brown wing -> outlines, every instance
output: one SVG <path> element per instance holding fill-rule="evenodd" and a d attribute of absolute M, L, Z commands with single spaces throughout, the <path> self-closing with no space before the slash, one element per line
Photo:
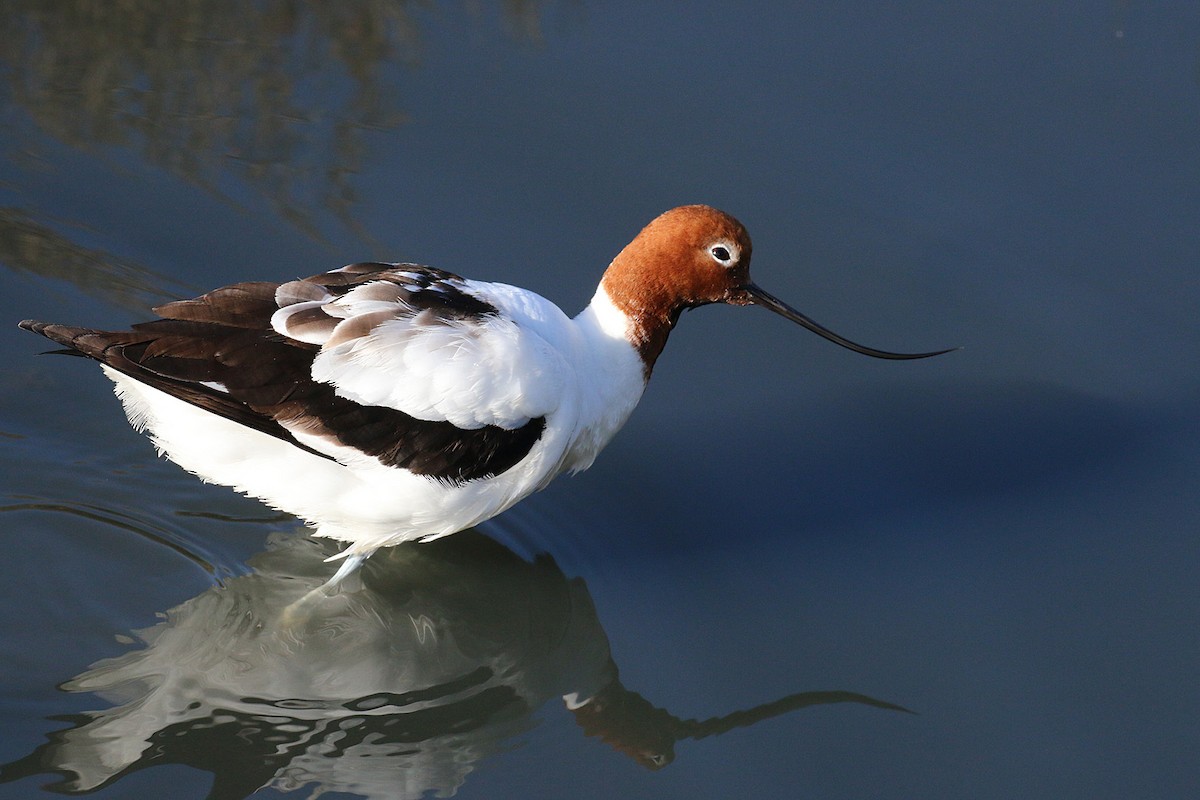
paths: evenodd
<path fill-rule="evenodd" d="M 26 320 L 19 325 L 191 404 L 324 457 L 331 457 L 297 441 L 290 427 L 372 455 L 385 464 L 453 484 L 500 474 L 518 463 L 540 438 L 546 422 L 543 416 L 513 430 L 492 426 L 465 430 L 445 421 L 420 420 L 393 408 L 362 405 L 337 395 L 332 386 L 311 379 L 311 364 L 320 347 L 279 335 L 271 328 L 270 318 L 279 308 L 276 298 L 277 283 L 241 283 L 219 289 L 195 299 L 172 302 L 155 309 L 164 319 L 137 324 L 130 331 L 108 332 Z M 286 285 L 301 292 L 306 281 L 338 294 L 364 282 L 379 279 L 398 265 L 360 264 Z M 457 314 L 495 313 L 473 298 L 463 300 L 439 289 L 427 296 Z M 450 274 L 428 269 L 431 284 L 441 281 Z M 404 264 L 406 276 L 416 268 Z"/>

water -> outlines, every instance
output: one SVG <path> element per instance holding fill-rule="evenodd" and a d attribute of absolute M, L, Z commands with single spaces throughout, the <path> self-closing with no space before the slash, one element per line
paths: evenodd
<path fill-rule="evenodd" d="M 0 798 L 95 789 L 96 797 L 309 796 L 610 797 L 1185 797 L 1197 794 L 1198 464 L 1200 196 L 1200 15 L 1189 5 L 832 6 L 789 11 L 770 4 L 647 9 L 638 4 L 262 4 L 110 5 L 9 2 L 0 31 L 0 319 L 0 503 L 5 551 L 0 651 Z M 243 279 L 281 280 L 368 258 L 415 261 L 536 289 L 571 311 L 585 304 L 607 260 L 654 214 L 683 202 L 710 202 L 740 217 L 755 237 L 755 280 L 843 335 L 885 349 L 964 348 L 925 363 L 882 363 L 850 354 L 756 310 L 708 308 L 682 320 L 632 421 L 587 474 L 557 484 L 474 533 L 372 559 L 357 591 L 321 608 L 295 603 L 322 576 L 324 548 L 289 519 L 165 464 L 126 423 L 99 371 L 79 360 L 37 355 L 47 345 L 12 324 L 25 317 L 110 327 L 143 319 L 155 303 Z"/>

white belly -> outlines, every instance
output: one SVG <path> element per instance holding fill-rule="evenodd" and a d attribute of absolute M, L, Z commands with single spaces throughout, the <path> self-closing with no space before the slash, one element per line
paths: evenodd
<path fill-rule="evenodd" d="M 148 431 L 158 449 L 174 462 L 208 482 L 228 486 L 305 520 L 316 529 L 317 535 L 353 543 L 346 553 L 364 552 L 410 540 L 434 538 L 459 531 L 497 515 L 553 478 L 569 437 L 551 423 L 525 459 L 501 475 L 454 486 L 381 464 L 375 459 L 345 447 L 344 464 L 306 452 L 285 441 L 212 414 L 104 366 L 134 428 Z"/>

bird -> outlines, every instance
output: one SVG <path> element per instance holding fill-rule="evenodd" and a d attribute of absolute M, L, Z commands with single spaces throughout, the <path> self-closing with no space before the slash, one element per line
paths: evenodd
<path fill-rule="evenodd" d="M 758 286 L 750 278 L 752 243 L 746 228 L 734 217 L 707 205 L 684 205 L 653 218 L 609 264 L 588 306 L 573 319 L 537 293 L 500 283 L 478 281 L 419 264 L 363 262 L 288 282 L 242 282 L 154 308 L 159 318 L 117 332 L 24 320 L 19 326 L 64 346 L 58 351 L 99 361 L 135 429 L 147 432 L 160 453 L 207 482 L 228 486 L 306 521 L 316 535 L 344 542 L 341 564 L 328 584 L 334 586 L 378 549 L 409 541 L 428 541 L 467 529 L 499 514 L 561 475 L 586 469 L 629 418 L 682 311 L 708 305 L 761 306 L 847 349 L 880 359 L 921 359 L 948 352 L 895 353 L 863 346 L 832 332 Z"/>

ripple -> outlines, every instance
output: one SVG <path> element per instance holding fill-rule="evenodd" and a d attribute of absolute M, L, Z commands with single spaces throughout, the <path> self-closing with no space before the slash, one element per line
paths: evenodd
<path fill-rule="evenodd" d="M 201 543 L 208 541 L 185 528 L 179 528 L 156 521 L 152 515 L 117 509 L 89 503 L 32 498 L 26 501 L 0 505 L 0 513 L 30 512 L 55 516 L 62 515 L 88 520 L 118 531 L 131 534 L 157 548 L 164 548 L 180 556 L 197 567 L 215 583 L 220 584 L 232 576 L 245 573 L 246 568 L 243 563 L 220 558 L 211 547 Z"/>

